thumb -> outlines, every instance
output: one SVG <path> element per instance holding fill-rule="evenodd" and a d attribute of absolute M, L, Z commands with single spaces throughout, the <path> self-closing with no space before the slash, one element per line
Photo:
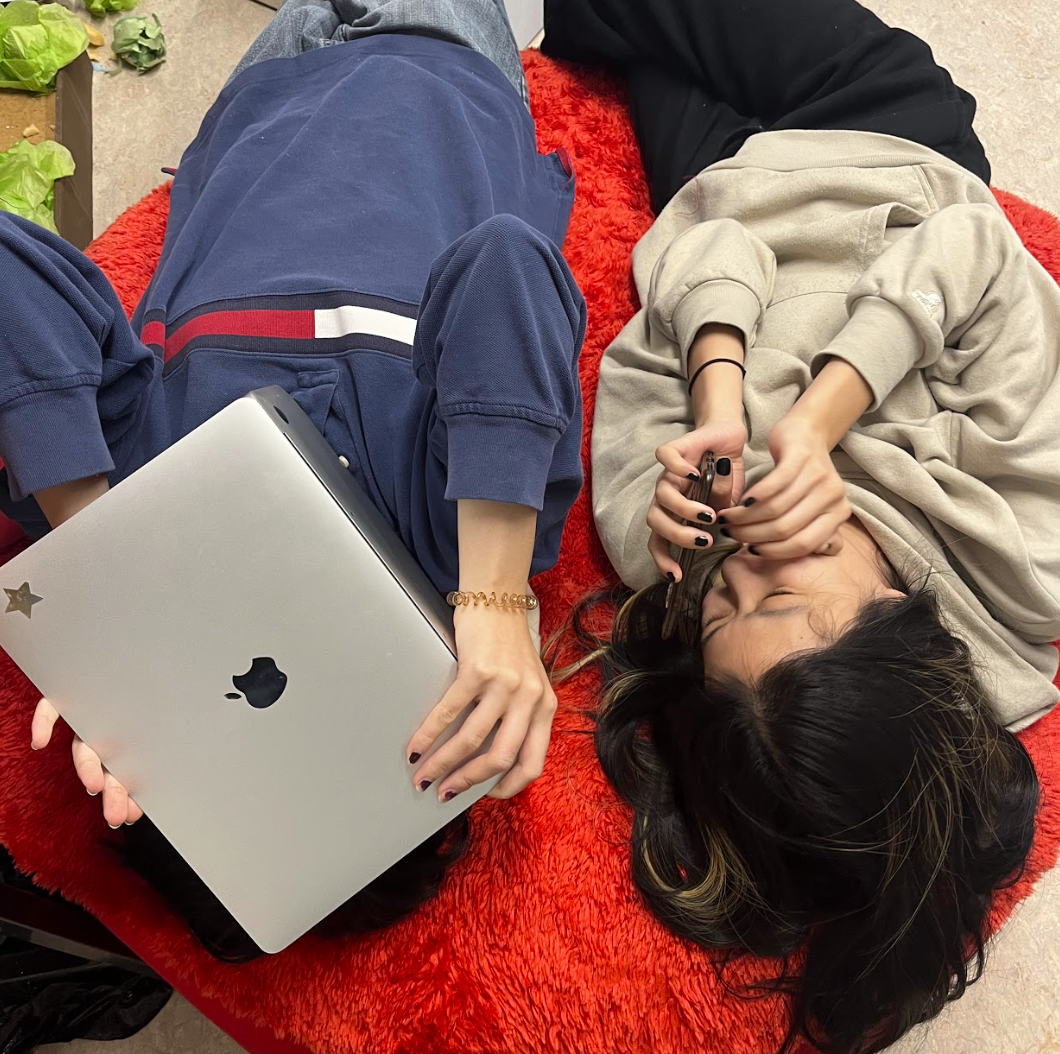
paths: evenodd
<path fill-rule="evenodd" d="M 716 509 L 730 508 L 739 502 L 744 484 L 744 474 L 742 458 L 721 457 L 715 460 L 715 478 L 710 500 L 711 506 Z"/>

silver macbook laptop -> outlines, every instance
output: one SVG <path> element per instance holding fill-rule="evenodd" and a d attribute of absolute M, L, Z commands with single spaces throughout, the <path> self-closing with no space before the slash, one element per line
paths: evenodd
<path fill-rule="evenodd" d="M 0 616 L 0 643 L 118 779 L 259 946 L 267 952 L 280 951 L 491 788 L 482 784 L 448 805 L 414 789 L 405 750 L 408 739 L 451 684 L 456 668 L 449 608 L 292 397 L 272 387 L 238 400 L 0 570 L 0 586 L 28 596 Z"/>

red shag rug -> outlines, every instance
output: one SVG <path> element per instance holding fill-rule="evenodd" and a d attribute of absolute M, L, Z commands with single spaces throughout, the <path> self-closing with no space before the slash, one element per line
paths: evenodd
<path fill-rule="evenodd" d="M 111 833 L 75 778 L 68 754 L 69 732 L 41 755 L 29 750 L 29 722 L 37 694 L 6 658 L 0 657 L 0 760 L 5 778 L 0 797 L 0 840 L 42 885 L 86 906 L 187 995 L 256 1052 L 305 1050 L 338 1054 L 676 1054 L 691 1051 L 767 1054 L 784 1031 L 785 1006 L 780 1002 L 745 1002 L 725 994 L 704 953 L 673 938 L 641 908 L 629 879 L 629 815 L 613 796 L 596 763 L 587 721 L 575 711 L 593 702 L 590 678 L 565 687 L 546 774 L 514 802 L 485 801 L 474 809 L 474 846 L 433 903 L 382 936 L 331 943 L 307 937 L 282 954 L 238 968 L 217 964 L 202 952 L 149 888 L 122 869 L 104 847 Z M 632 249 L 651 221 L 644 177 L 621 91 L 607 78 L 567 69 L 531 53 L 527 63 L 541 150 L 566 147 L 578 167 L 578 197 L 565 251 L 589 303 L 589 332 L 581 364 L 589 423 L 600 354 L 635 309 L 629 262 Z M 130 312 L 145 288 L 160 254 L 169 196 L 163 187 L 125 214 L 89 250 L 116 286 Z M 536 582 L 549 631 L 578 597 L 607 576 L 609 569 L 591 524 L 588 495 L 584 493 L 569 519 L 560 566 Z M 1060 710 L 1024 735 L 1046 789 L 1031 873 L 1053 866 L 1060 842 Z M 1030 249 L 1055 276 L 1060 276 L 1060 226 L 1055 218 L 1007 194 L 998 197 Z M 746 960 L 733 969 L 733 982 L 764 976 L 770 965 Z M 998 920 L 1031 890 L 1030 876 L 1002 898 Z"/>

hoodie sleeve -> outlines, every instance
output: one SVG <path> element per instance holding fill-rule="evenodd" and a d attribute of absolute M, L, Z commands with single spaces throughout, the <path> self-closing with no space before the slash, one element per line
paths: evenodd
<path fill-rule="evenodd" d="M 436 390 L 438 414 L 445 431 L 447 473 L 446 498 L 490 500 L 529 506 L 546 513 L 545 518 L 564 517 L 581 486 L 581 398 L 577 366 L 586 324 L 585 303 L 560 252 L 548 239 L 514 216 L 493 216 L 453 244 L 434 265 L 421 308 L 412 360 L 419 382 Z"/>
<path fill-rule="evenodd" d="M 752 347 L 759 323 L 772 294 L 777 264 L 772 250 L 740 223 L 729 218 L 698 223 L 685 231 L 670 243 L 654 267 L 645 305 L 652 325 L 663 336 L 680 348 L 682 372 L 687 376 L 687 356 L 698 332 L 704 325 L 713 323 L 733 326 L 743 333 L 746 348 Z"/>
<path fill-rule="evenodd" d="M 871 466 L 892 491 L 902 494 L 927 516 L 950 561 L 995 617 L 1029 643 L 1048 643 L 1060 638 L 1060 361 L 1060 288 L 1025 249 L 1001 211 L 990 204 L 950 206 L 893 245 L 859 281 L 850 295 L 851 321 L 819 359 L 838 354 L 860 370 L 884 406 L 878 415 L 869 414 L 842 443 L 855 460 Z M 915 457 L 919 471 L 882 479 L 885 467 L 871 447 L 880 438 Z M 923 401 L 924 385 L 901 385 L 905 372 L 920 369 L 933 404 Z"/>
<path fill-rule="evenodd" d="M 115 467 L 109 451 L 131 421 L 138 400 L 155 369 L 155 356 L 134 337 L 116 294 L 100 270 L 66 242 L 28 221 L 0 212 L 0 364 L 0 455 L 4 462 L 12 501 L 16 502 L 37 491 L 77 479 L 108 473 Z M 100 415 L 108 421 L 105 433 Z"/>
<path fill-rule="evenodd" d="M 815 356 L 810 367 L 815 376 L 830 357 L 842 358 L 860 372 L 874 394 L 870 412 L 878 407 L 911 370 L 930 368 L 972 323 L 982 328 L 983 321 L 1000 331 L 1002 298 L 1010 294 L 1012 261 L 1025 251 L 999 208 L 989 204 L 962 204 L 947 207 L 901 238 L 878 257 L 851 288 L 847 298 L 848 322 L 830 344 Z M 965 349 L 965 359 L 969 358 L 973 349 Z"/>
<path fill-rule="evenodd" d="M 627 586 L 642 588 L 658 580 L 658 572 L 647 549 L 650 533 L 645 521 L 660 470 L 654 450 L 695 427 L 687 388 L 687 354 L 699 330 L 708 323 L 728 324 L 742 331 L 747 349 L 753 346 L 760 321 L 772 295 L 776 264 L 772 251 L 740 223 L 725 219 L 696 223 L 668 243 L 653 263 L 644 256 L 655 251 L 650 233 L 635 250 L 634 262 L 644 306 L 607 349 L 600 366 L 592 438 L 593 503 L 596 525 L 607 555 Z"/>

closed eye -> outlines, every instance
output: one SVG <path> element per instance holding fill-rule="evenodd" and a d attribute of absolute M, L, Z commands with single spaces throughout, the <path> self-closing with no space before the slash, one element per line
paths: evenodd
<path fill-rule="evenodd" d="M 734 618 L 736 614 L 718 614 L 707 619 L 702 623 L 701 634 L 701 646 L 705 646 L 711 637 L 726 624 Z M 759 615 L 782 615 L 791 610 L 791 606 L 762 610 L 762 604 L 773 597 L 797 595 L 794 591 L 786 588 L 779 588 L 762 598 L 758 609 L 752 614 Z"/>

